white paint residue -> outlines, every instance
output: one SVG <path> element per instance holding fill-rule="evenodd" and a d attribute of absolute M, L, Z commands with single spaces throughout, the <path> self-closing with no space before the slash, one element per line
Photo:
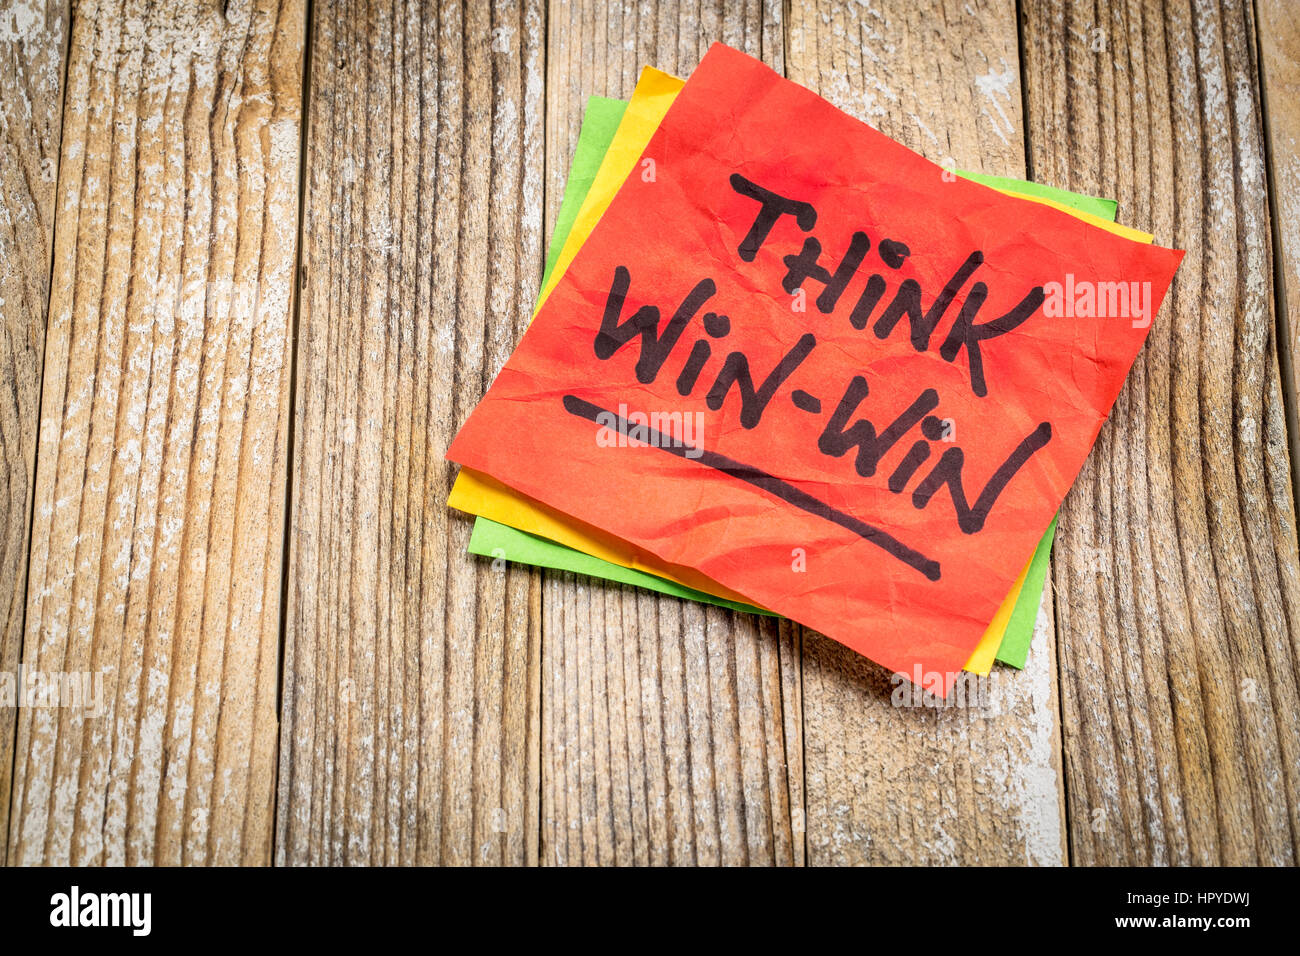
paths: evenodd
<path fill-rule="evenodd" d="M 19 41 L 34 43 L 37 33 L 44 28 L 45 12 L 41 0 L 17 0 L 0 14 L 0 43 L 11 43 Z"/>
<path fill-rule="evenodd" d="M 1054 637 L 1048 611 L 1051 602 L 1044 600 L 1040 606 L 1030 650 L 1024 671 L 1018 676 L 1027 682 L 1031 715 L 1025 738 L 1028 748 L 1017 773 L 1010 778 L 1018 791 L 1011 804 L 1021 808 L 1020 821 L 1024 840 L 1026 861 L 1033 865 L 1061 866 L 1065 864 L 1059 794 L 1060 782 L 1053 761 L 1053 743 L 1056 733 L 1057 711 L 1052 706 L 1052 674 L 1049 655 L 1043 650 Z"/>
<path fill-rule="evenodd" d="M 1004 143 L 1009 143 L 1014 131 L 1013 123 L 1004 106 L 1010 103 L 1014 85 L 1017 79 L 1016 70 L 1008 66 L 1005 59 L 1000 59 L 1002 70 L 993 71 L 975 78 L 976 89 L 991 103 L 993 114 L 986 109 L 982 111 L 990 121 L 993 130 Z"/>

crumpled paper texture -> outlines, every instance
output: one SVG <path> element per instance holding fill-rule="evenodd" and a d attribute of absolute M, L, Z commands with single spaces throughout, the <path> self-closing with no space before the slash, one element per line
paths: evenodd
<path fill-rule="evenodd" d="M 735 253 L 754 220 L 755 203 L 727 186 L 733 171 L 776 192 L 812 203 L 826 266 L 833 268 L 854 230 L 906 242 L 913 252 L 890 284 L 913 277 L 929 303 L 971 249 L 984 252 L 979 279 L 990 286 L 981 319 L 1007 312 L 1032 286 L 1073 276 L 1083 282 L 1148 281 L 1157 309 L 1181 254 L 1113 235 L 1049 206 L 1015 199 L 974 183 L 946 181 L 942 170 L 738 52 L 716 45 L 688 82 L 643 154 L 655 162 L 654 178 L 630 177 L 560 280 L 515 353 L 453 444 L 447 456 L 673 564 L 692 569 L 762 605 L 811 626 L 898 672 L 922 671 L 931 690 L 945 694 L 1029 557 L 1086 455 L 1148 330 L 1123 319 L 1047 319 L 1040 313 L 982 350 L 987 395 L 975 395 L 964 356 L 946 362 L 935 351 L 962 300 L 960 293 L 927 350 L 913 349 L 904 323 L 884 340 L 846 321 L 861 275 L 832 314 L 793 311 L 781 283 L 785 260 L 806 237 L 789 216 L 779 222 L 751 263 Z M 921 508 L 886 486 L 894 461 L 865 479 L 844 459 L 818 453 L 816 436 L 853 375 L 865 375 L 872 391 L 855 413 L 885 427 L 926 386 L 940 392 L 939 414 L 956 422 L 966 488 L 972 499 L 1013 447 L 1041 421 L 1051 422 L 1053 438 L 1015 474 L 977 534 L 962 533 L 946 489 Z M 631 277 L 623 318 L 644 305 L 658 305 L 666 317 L 701 278 L 717 283 L 707 307 L 729 314 L 732 328 L 698 389 L 683 398 L 673 384 L 683 356 L 675 355 L 653 382 L 637 381 L 635 342 L 602 361 L 591 350 L 614 276 L 621 265 Z M 592 423 L 565 411 L 565 396 L 602 408 L 701 413 L 707 448 L 757 470 L 922 552 L 942 570 L 934 581 L 859 533 L 788 503 L 726 472 L 655 448 L 604 447 Z M 743 352 L 760 380 L 802 335 L 811 331 L 818 342 L 752 429 L 741 426 L 735 392 L 715 411 L 703 396 L 728 348 Z M 821 416 L 796 409 L 788 397 L 795 387 L 821 396 Z M 694 329 L 682 339 L 681 354 L 698 335 Z"/>

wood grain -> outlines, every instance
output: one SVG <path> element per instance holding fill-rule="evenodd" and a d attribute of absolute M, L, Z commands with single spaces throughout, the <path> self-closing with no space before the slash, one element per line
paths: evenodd
<path fill-rule="evenodd" d="M 802 776 L 798 670 L 800 628 L 567 574 L 543 574 L 541 859 L 544 864 L 789 864 L 802 862 Z M 713 41 L 720 40 L 783 69 L 780 3 L 604 3 L 552 2 L 548 32 L 547 167 L 548 231 L 558 207 L 586 101 L 590 95 L 628 97 L 644 64 L 686 77 Z"/>
<path fill-rule="evenodd" d="M 470 521 L 445 507 L 455 470 L 442 454 L 527 325 L 541 273 L 543 11 L 536 2 L 457 5 L 317 2 L 313 9 L 304 226 L 277 850 L 277 863 L 520 863 L 536 861 L 539 580 L 525 568 L 495 569 L 466 555 Z"/>
<path fill-rule="evenodd" d="M 1032 172 L 1044 182 L 1118 198 L 1123 221 L 1155 232 L 1157 241 L 1188 250 L 1175 283 L 1095 449 L 1063 508 L 1055 563 L 1071 845 L 1076 862 L 1087 864 L 1204 864 L 1295 863 L 1300 820 L 1300 693 L 1296 643 L 1300 630 L 1300 569 L 1273 311 L 1272 269 L 1255 33 L 1250 4 L 1210 2 L 1120 5 L 1098 23 L 1092 2 L 1027 4 L 1024 40 Z"/>
<path fill-rule="evenodd" d="M 0 336 L 0 444 L 4 487 L 0 494 L 0 679 L 14 694 L 0 693 L 0 862 L 6 858 L 14 740 L 20 685 L 17 673 L 21 650 L 31 506 L 31 491 L 36 453 L 41 375 L 47 313 L 68 25 L 67 0 L 35 0 L 7 5 L 0 17 Z"/>
<path fill-rule="evenodd" d="M 818 634 L 804 639 L 803 705 L 808 814 L 808 863 L 969 864 L 1060 864 L 1066 859 L 1050 590 L 1041 609 L 1032 655 L 1023 674 L 998 669 L 985 686 L 965 676 L 966 707 L 894 707 L 894 684 L 882 669 Z M 1020 177 L 1025 173 L 1015 11 L 1011 2 L 889 2 L 871 7 L 798 0 L 790 5 L 787 60 L 788 76 L 934 161 L 949 167 Z"/>
<path fill-rule="evenodd" d="M 266 863 L 270 857 L 276 723 L 276 679 L 289 388 L 288 348 L 298 192 L 303 5 L 262 0 L 252 4 L 82 3 L 73 14 L 61 156 L 24 646 L 25 668 L 46 674 L 90 675 L 93 688 L 81 707 L 36 707 L 20 711 L 9 858 L 13 863 Z"/>
<path fill-rule="evenodd" d="M 1300 9 L 1284 0 L 1260 0 L 1257 4 L 1261 86 L 1269 164 L 1268 177 L 1278 319 L 1279 357 L 1284 395 L 1287 399 L 1287 426 L 1292 462 L 1293 489 L 1300 489 L 1300 365 Z"/>
<path fill-rule="evenodd" d="M 1283 0 L 1073 2 L 988 0 L 840 4 L 826 0 L 684 0 L 378 4 L 303 0 L 85 0 L 69 15 L 62 0 L 19 0 L 0 13 L 0 427 L 7 493 L 0 497 L 0 672 L 54 677 L 79 705 L 0 710 L 0 858 L 13 863 L 375 863 L 639 864 L 1065 863 L 1102 864 L 1297 863 L 1300 856 L 1300 576 L 1294 496 L 1300 317 L 1300 24 Z M 894 707 L 896 685 L 879 667 L 805 629 L 561 573 L 531 571 L 466 557 L 470 521 L 444 506 L 455 470 L 441 455 L 525 329 L 588 95 L 628 96 L 645 63 L 686 76 L 714 39 L 748 51 L 937 162 L 1118 198 L 1121 220 L 1189 251 L 1165 307 L 1065 508 L 1028 668 L 965 684 L 967 707 Z"/>

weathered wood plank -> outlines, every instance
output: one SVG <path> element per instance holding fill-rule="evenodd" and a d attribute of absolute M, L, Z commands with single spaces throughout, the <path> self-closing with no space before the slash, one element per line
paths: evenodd
<path fill-rule="evenodd" d="M 465 556 L 470 522 L 445 507 L 455 468 L 443 460 L 444 451 L 527 325 L 541 272 L 543 9 L 529 0 L 521 4 L 316 3 L 313 12 L 286 642 L 276 861 L 283 863 L 522 863 L 536 859 L 538 576 L 517 568 L 500 573 Z"/>
<path fill-rule="evenodd" d="M 1122 218 L 1187 251 L 1171 294 L 1091 456 L 1062 511 L 1055 569 L 1061 649 L 1061 682 L 1071 846 L 1079 863 L 1294 863 L 1300 822 L 1300 681 L 1296 645 L 1300 620 L 1300 568 L 1274 324 L 1270 238 L 1253 13 L 1248 3 L 1178 2 L 1156 9 L 1134 0 L 1098 23 L 1092 2 L 1027 4 L 1023 36 L 1032 168 L 1045 182 L 1117 197 Z"/>
<path fill-rule="evenodd" d="M 1292 458 L 1293 484 L 1300 472 L 1300 421 L 1296 415 L 1300 402 L 1300 9 L 1284 0 L 1258 0 L 1257 5 L 1261 79 L 1268 145 L 1269 171 L 1268 181 L 1271 200 L 1279 337 L 1282 344 L 1279 355 L 1284 393 L 1290 397 L 1288 427 Z"/>
<path fill-rule="evenodd" d="M 541 860 L 547 864 L 802 863 L 802 774 L 798 693 L 799 628 L 568 575 L 543 574 Z M 649 64 L 685 77 L 714 40 L 721 40 L 782 69 L 781 3 L 608 3 L 552 2 L 548 32 L 547 167 L 548 223 L 553 223 L 588 95 L 629 96 L 642 66 Z"/>
<path fill-rule="evenodd" d="M 288 352 L 298 196 L 303 4 L 262 1 L 221 4 L 106 2 L 80 5 L 72 18 L 23 658 L 33 672 L 102 675 L 101 715 L 78 708 L 34 708 L 20 712 L 10 856 L 17 863 L 256 863 L 269 861 L 276 733 L 276 682 L 289 390 Z"/>
<path fill-rule="evenodd" d="M 21 649 L 33 477 L 49 285 L 68 24 L 67 0 L 35 0 L 7 5 L 0 17 L 0 336 L 0 393 L 0 451 L 3 457 L 3 491 L 0 495 L 0 861 L 6 859 L 16 708 L 21 690 L 17 672 Z"/>
<path fill-rule="evenodd" d="M 1049 593 L 1040 614 L 1033 652 L 1023 674 L 998 669 L 984 687 L 968 679 L 966 707 L 894 707 L 890 675 L 854 653 L 816 634 L 804 638 L 803 700 L 810 863 L 1015 863 L 1058 864 L 1065 858 L 1053 628 Z M 1002 175 L 1023 176 L 1024 156 L 1015 11 L 1012 2 L 890 2 L 872 7 L 799 0 L 789 6 L 787 67 L 789 76 L 938 163 Z"/>

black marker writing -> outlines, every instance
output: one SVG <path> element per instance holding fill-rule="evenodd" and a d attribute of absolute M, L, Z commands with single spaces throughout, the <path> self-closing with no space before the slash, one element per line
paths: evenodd
<path fill-rule="evenodd" d="M 809 513 L 823 518 L 851 531 L 919 571 L 929 580 L 936 581 L 941 577 L 939 563 L 903 544 L 886 532 L 839 510 L 766 471 L 709 450 L 687 445 L 668 435 L 663 435 L 639 425 L 642 433 L 637 437 L 651 446 L 683 458 L 690 457 L 708 466 L 761 489 Z M 570 414 L 610 427 L 626 435 L 633 426 L 626 420 L 609 411 L 571 395 L 564 395 L 562 404 Z"/>
<path fill-rule="evenodd" d="M 636 372 L 638 381 L 647 384 L 654 381 L 686 326 L 701 307 L 717 290 L 712 280 L 702 279 L 685 298 L 661 335 L 659 329 L 661 314 L 657 306 L 643 305 L 628 321 L 620 322 L 630 282 L 630 275 L 626 267 L 618 266 L 616 270 L 598 333 L 594 342 L 594 351 L 598 358 L 607 359 L 638 336 L 641 340 Z"/>
<path fill-rule="evenodd" d="M 645 303 L 624 319 L 632 278 L 628 266 L 616 266 L 592 349 L 599 360 L 609 360 L 633 346 L 636 381 L 652 385 L 671 364 L 675 388 L 682 398 L 697 394 L 713 366 L 712 381 L 701 397 L 710 409 L 722 412 L 730 404 L 744 429 L 757 429 L 775 397 L 818 345 L 812 331 L 804 331 L 770 370 L 755 368 L 743 349 L 732 348 L 718 361 L 714 347 L 733 336 L 733 319 L 720 310 L 736 303 L 709 304 L 719 291 L 712 278 L 700 278 L 683 297 L 665 324 L 660 306 Z M 1044 303 L 1043 287 L 1032 287 L 1015 307 L 988 322 L 977 321 L 990 293 L 986 282 L 970 280 L 986 264 L 983 251 L 969 252 L 927 307 L 920 282 L 905 275 L 880 311 L 890 284 L 881 272 L 872 272 L 858 292 L 846 298 L 873 245 L 866 231 L 856 231 L 835 264 L 822 262 L 823 248 L 816 236 L 803 236 L 797 250 L 784 255 L 781 287 L 788 295 L 803 291 L 809 282 L 822 286 L 815 302 L 821 315 L 830 315 L 852 301 L 847 317 L 852 328 L 886 340 L 906 318 L 909 342 L 918 353 L 932 349 L 934 336 L 960 295 L 963 303 L 937 350 L 940 358 L 950 363 L 966 351 L 971 392 L 980 398 L 987 395 L 982 346 L 1024 324 Z M 927 508 L 940 490 L 947 487 L 960 531 L 970 535 L 982 530 L 996 501 L 1023 466 L 1052 439 L 1051 423 L 1042 422 L 1014 448 L 971 502 L 966 493 L 966 455 L 961 447 L 947 447 L 924 475 L 936 441 L 952 442 L 953 422 L 931 414 L 942 404 L 938 389 L 919 383 L 917 396 L 880 429 L 859 411 L 871 392 L 866 375 L 855 375 L 817 433 L 816 450 L 833 459 L 851 455 L 856 474 L 872 479 L 883 465 L 887 470 L 886 488 L 900 496 L 920 474 L 910 496 L 915 509 Z M 934 581 L 939 579 L 939 565 L 882 531 L 836 509 L 772 474 L 705 449 L 663 445 L 657 438 L 650 444 L 710 466 L 857 533 Z M 773 192 L 736 173 L 729 176 L 733 191 L 759 204 L 737 251 L 741 260 L 752 263 L 785 216 L 804 234 L 815 227 L 818 213 L 811 204 Z M 913 251 L 904 241 L 886 237 L 877 241 L 873 261 L 892 273 L 904 270 Z M 826 384 L 806 382 L 791 391 L 785 414 L 823 415 L 823 398 L 804 389 Z M 608 424 L 613 414 L 567 395 L 563 402 L 569 413 Z M 673 359 L 689 330 L 694 341 Z M 786 242 L 789 229 L 776 233 Z"/>
<path fill-rule="evenodd" d="M 961 263 L 927 309 L 922 307 L 923 290 L 916 278 L 904 278 L 871 328 L 878 339 L 888 338 L 906 317 L 911 344 L 919 353 L 929 349 L 933 335 L 960 291 L 986 260 L 982 251 L 975 250 Z M 978 324 L 975 319 L 988 294 L 987 284 L 977 283 L 967 295 L 962 308 L 938 353 L 945 361 L 952 362 L 963 349 L 967 352 L 972 393 L 982 398 L 987 395 L 980 344 L 1014 330 L 1040 308 L 1044 300 L 1044 289 L 1037 285 L 1024 294 L 1019 304 L 1000 318 Z M 827 315 L 835 309 L 865 259 L 871 243 L 866 232 L 853 233 L 848 248 L 833 271 L 821 263 L 822 244 L 814 235 L 803 239 L 799 251 L 782 257 L 787 270 L 781 285 L 790 294 L 812 280 L 825 286 L 816 301 L 819 311 Z M 802 232 L 810 232 L 817 221 L 816 210 L 808 203 L 775 193 L 738 174 L 730 175 L 730 185 L 738 193 L 759 203 L 754 220 L 736 251 L 742 260 L 752 262 L 782 216 L 792 216 Z M 854 329 L 865 329 L 888 286 L 881 273 L 871 273 L 848 317 Z M 888 269 L 899 270 L 911 253 L 910 246 L 893 238 L 882 238 L 877 245 L 877 257 Z"/>

